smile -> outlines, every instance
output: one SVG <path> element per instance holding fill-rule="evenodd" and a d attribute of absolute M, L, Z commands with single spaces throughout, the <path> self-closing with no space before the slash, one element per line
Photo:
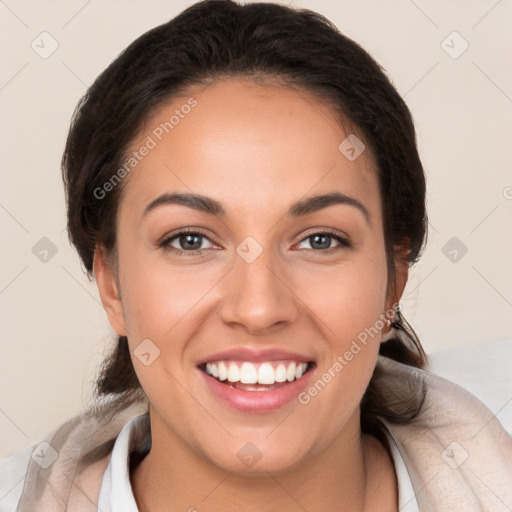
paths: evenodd
<path fill-rule="evenodd" d="M 296 361 L 273 361 L 257 363 L 236 361 L 216 361 L 218 362 L 206 363 L 205 372 L 221 381 L 227 381 L 231 383 L 254 384 L 271 385 L 276 383 L 291 382 L 302 377 L 306 371 L 310 363 L 303 363 Z"/>
<path fill-rule="evenodd" d="M 267 361 L 258 363 L 246 361 L 220 361 L 208 362 L 198 366 L 204 382 L 215 397 L 231 407 L 243 412 L 259 413 L 268 412 L 280 408 L 294 400 L 307 385 L 316 366 L 313 361 L 305 363 L 291 360 L 283 360 Z"/>

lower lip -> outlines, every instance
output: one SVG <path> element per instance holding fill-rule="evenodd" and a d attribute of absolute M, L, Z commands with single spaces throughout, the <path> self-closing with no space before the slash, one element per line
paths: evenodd
<path fill-rule="evenodd" d="M 206 384 L 214 395 L 228 405 L 241 412 L 250 413 L 261 413 L 273 411 L 282 407 L 293 401 L 307 386 L 312 374 L 316 367 L 314 366 L 299 379 L 291 382 L 277 389 L 264 391 L 248 391 L 232 387 L 219 381 L 202 370 L 198 369 Z"/>

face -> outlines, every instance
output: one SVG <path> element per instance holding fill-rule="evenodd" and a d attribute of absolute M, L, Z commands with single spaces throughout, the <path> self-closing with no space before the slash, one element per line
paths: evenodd
<path fill-rule="evenodd" d="M 232 79 L 206 86 L 195 86 L 154 113 L 131 147 L 141 157 L 125 179 L 118 215 L 117 280 L 98 249 L 95 255 L 95 275 L 112 327 L 120 334 L 127 335 L 135 370 L 151 405 L 152 430 L 185 446 L 195 455 L 229 472 L 285 471 L 319 455 L 336 442 L 359 436 L 359 403 L 374 369 L 381 339 L 382 320 L 394 301 L 386 299 L 387 277 L 379 188 L 368 149 L 354 160 L 338 149 L 347 136 L 330 110 L 311 95 L 275 85 L 261 85 L 245 79 Z M 308 363 L 306 372 L 298 379 L 292 363 Z M 193 194 L 202 197 L 194 200 L 173 199 L 174 194 Z M 308 202 L 311 198 L 326 195 L 337 200 Z M 203 363 L 219 363 L 207 368 L 220 378 L 206 374 Z M 255 376 L 262 382 L 279 381 L 272 385 L 251 384 Z M 245 390 L 229 382 L 243 377 Z M 402 290 L 405 276 L 399 273 L 398 290 Z M 224 364 L 229 375 L 220 382 Z M 254 467 L 247 461 L 261 457 Z"/>

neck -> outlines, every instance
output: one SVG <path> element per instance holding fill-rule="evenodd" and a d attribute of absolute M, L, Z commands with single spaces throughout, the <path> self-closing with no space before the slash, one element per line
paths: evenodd
<path fill-rule="evenodd" d="M 377 510 L 384 512 L 397 510 L 396 477 L 391 459 L 382 444 L 373 437 L 360 434 L 358 414 L 323 452 L 300 462 L 297 467 L 278 473 L 265 472 L 249 476 L 225 471 L 211 462 L 200 457 L 153 415 L 151 419 L 152 445 L 150 452 L 131 473 L 132 489 L 140 512 L 157 512 L 170 510 L 224 512 L 227 508 L 255 512 L 263 509 L 269 512 L 284 510 L 318 512 L 328 510 Z"/>

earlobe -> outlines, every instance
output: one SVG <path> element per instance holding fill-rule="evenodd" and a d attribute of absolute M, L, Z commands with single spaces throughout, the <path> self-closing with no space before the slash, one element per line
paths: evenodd
<path fill-rule="evenodd" d="M 103 306 L 107 314 L 110 323 L 115 332 L 119 335 L 126 336 L 127 333 L 121 299 L 117 285 L 114 271 L 108 263 L 105 249 L 97 244 L 95 251 L 93 262 L 93 271 Z"/>

